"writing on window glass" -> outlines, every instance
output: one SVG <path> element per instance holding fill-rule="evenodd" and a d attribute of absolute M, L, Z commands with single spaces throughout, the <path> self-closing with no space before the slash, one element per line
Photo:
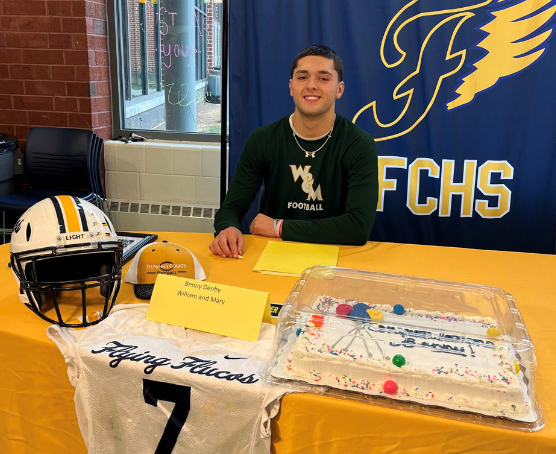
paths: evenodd
<path fill-rule="evenodd" d="M 166 36 L 169 32 L 169 27 L 175 25 L 176 17 L 178 13 L 168 11 L 165 7 L 161 7 L 159 12 L 154 12 L 152 3 L 147 3 L 146 6 L 148 15 L 155 18 L 155 24 L 160 26 L 160 32 L 161 36 Z M 182 58 L 190 56 L 189 46 L 181 44 L 167 44 L 161 43 L 162 62 L 166 68 L 171 68 L 172 62 L 172 58 Z M 193 10 L 195 18 L 195 29 L 201 38 L 207 30 L 208 22 L 207 17 L 194 8 Z M 144 24 L 139 22 L 141 29 L 144 33 Z M 199 52 L 195 47 L 191 53 L 195 54 Z M 159 48 L 154 48 L 155 52 L 159 52 Z"/>

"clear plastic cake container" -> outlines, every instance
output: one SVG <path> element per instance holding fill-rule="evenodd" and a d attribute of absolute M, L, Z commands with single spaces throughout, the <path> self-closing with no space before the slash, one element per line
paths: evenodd
<path fill-rule="evenodd" d="M 357 400 L 379 405 L 523 431 L 536 431 L 544 427 L 544 417 L 535 392 L 536 356 L 529 334 L 513 297 L 499 288 L 324 266 L 316 266 L 305 271 L 292 290 L 280 313 L 273 345 L 269 354 L 264 376 L 268 382 L 314 393 Z"/>

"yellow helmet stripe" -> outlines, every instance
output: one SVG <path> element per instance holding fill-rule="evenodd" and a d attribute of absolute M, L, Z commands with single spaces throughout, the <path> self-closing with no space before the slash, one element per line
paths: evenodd
<path fill-rule="evenodd" d="M 80 232 L 80 225 L 78 216 L 76 208 L 71 197 L 69 196 L 57 196 L 63 208 L 68 229 L 68 232 Z"/>

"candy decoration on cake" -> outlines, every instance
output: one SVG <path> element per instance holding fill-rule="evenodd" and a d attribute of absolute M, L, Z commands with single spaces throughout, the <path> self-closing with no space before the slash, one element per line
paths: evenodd
<path fill-rule="evenodd" d="M 376 320 L 382 320 L 384 319 L 384 315 L 380 311 L 372 309 L 368 309 L 366 312 L 368 313 L 371 319 Z"/>
<path fill-rule="evenodd" d="M 356 311 L 354 310 L 350 315 L 354 317 L 369 319 L 371 318 L 367 312 L 368 311 Z"/>
<path fill-rule="evenodd" d="M 399 315 L 403 315 L 405 311 L 405 310 L 404 306 L 400 304 L 396 304 L 393 308 L 393 310 L 394 314 Z"/>
<path fill-rule="evenodd" d="M 350 316 L 369 319 L 371 318 L 367 312 L 369 308 L 369 306 L 363 303 L 358 303 L 353 306 L 353 312 L 350 313 Z"/>
<path fill-rule="evenodd" d="M 383 388 L 384 392 L 387 394 L 388 394 L 392 395 L 397 393 L 398 386 L 397 385 L 393 380 L 388 380 L 384 383 Z"/>
<path fill-rule="evenodd" d="M 514 362 L 514 367 L 516 375 L 519 374 L 520 370 L 520 368 L 519 364 L 515 361 Z"/>
<path fill-rule="evenodd" d="M 299 337 L 300 334 L 302 330 L 303 329 L 299 328 L 296 330 L 296 337 Z"/>
<path fill-rule="evenodd" d="M 487 331 L 487 336 L 492 337 L 497 337 L 501 335 L 501 330 L 498 328 L 489 328 Z"/>
<path fill-rule="evenodd" d="M 349 315 L 354 309 L 351 305 L 347 304 L 339 304 L 336 308 L 336 314 L 343 315 Z"/>
<path fill-rule="evenodd" d="M 311 318 L 311 320 L 315 327 L 320 327 L 323 325 L 324 321 L 324 317 L 321 315 L 313 315 Z"/>
<path fill-rule="evenodd" d="M 403 355 L 398 354 L 393 357 L 392 362 L 395 366 L 400 367 L 404 366 L 406 362 L 406 361 Z"/>

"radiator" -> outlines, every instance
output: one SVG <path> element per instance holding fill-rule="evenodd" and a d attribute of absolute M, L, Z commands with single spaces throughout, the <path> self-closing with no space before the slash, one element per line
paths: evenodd
<path fill-rule="evenodd" d="M 143 201 L 133 201 L 109 200 L 110 216 L 116 230 L 121 231 L 193 232 L 213 233 L 214 216 L 219 207 L 187 204 L 178 204 L 150 203 Z"/>

